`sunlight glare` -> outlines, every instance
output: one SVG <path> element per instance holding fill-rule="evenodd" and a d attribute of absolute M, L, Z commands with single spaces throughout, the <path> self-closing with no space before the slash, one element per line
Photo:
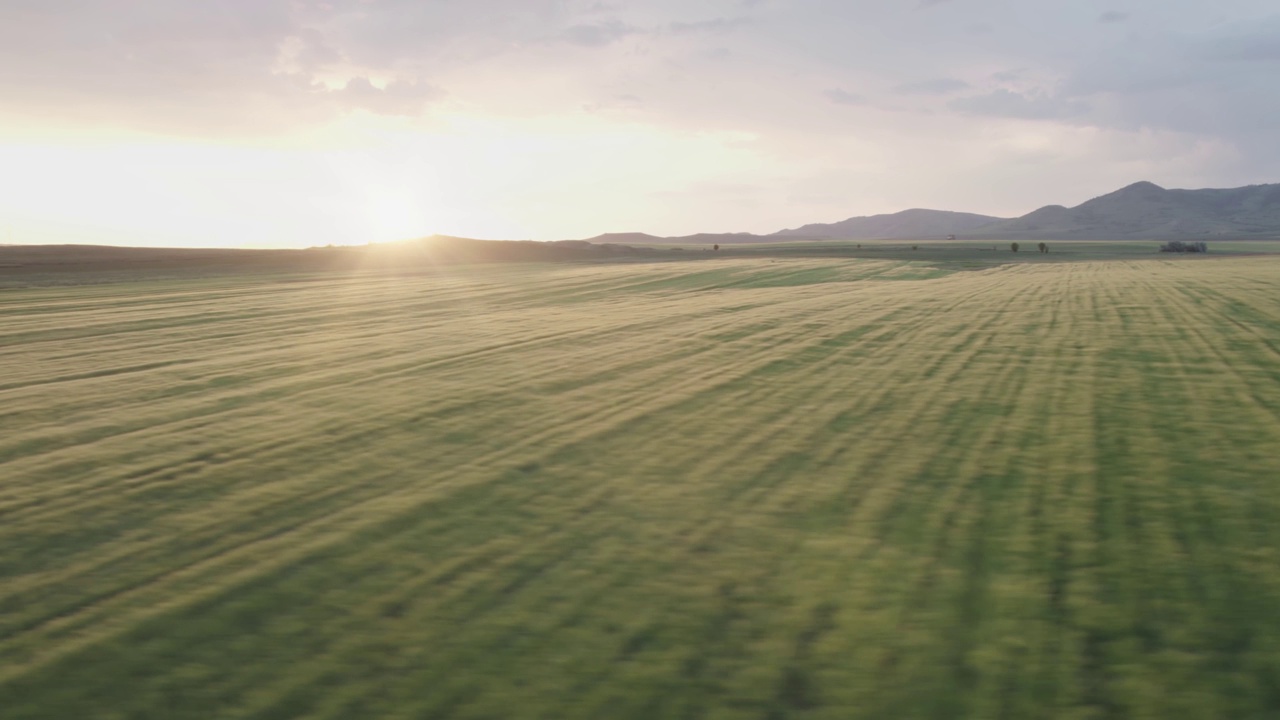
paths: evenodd
<path fill-rule="evenodd" d="M 374 187 L 366 191 L 364 210 L 368 231 L 368 239 L 375 241 L 387 241 L 409 239 L 433 234 L 434 230 L 429 224 L 431 217 L 426 200 L 408 188 Z"/>

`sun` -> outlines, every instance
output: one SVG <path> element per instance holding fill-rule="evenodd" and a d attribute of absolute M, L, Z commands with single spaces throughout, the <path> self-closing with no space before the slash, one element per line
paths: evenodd
<path fill-rule="evenodd" d="M 432 234 L 430 207 L 426 199 L 407 189 L 391 188 L 378 188 L 367 193 L 364 205 L 365 220 L 370 241 L 390 241 L 421 237 Z"/>

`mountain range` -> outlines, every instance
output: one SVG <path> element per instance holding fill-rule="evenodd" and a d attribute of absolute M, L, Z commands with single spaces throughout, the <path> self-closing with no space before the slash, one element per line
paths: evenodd
<path fill-rule="evenodd" d="M 922 209 L 912 209 L 890 214 L 854 217 L 834 223 L 815 223 L 766 235 L 743 233 L 703 234 L 664 238 L 642 233 L 610 233 L 590 239 L 597 243 L 719 243 L 770 242 L 799 239 L 941 239 L 953 235 L 960 239 L 1085 239 L 1090 240 L 1239 238 L 1280 236 L 1280 184 L 1266 184 L 1227 189 L 1166 189 L 1144 180 L 1070 208 L 1059 205 L 1046 206 L 1017 218 L 1002 218 L 970 213 Z"/>

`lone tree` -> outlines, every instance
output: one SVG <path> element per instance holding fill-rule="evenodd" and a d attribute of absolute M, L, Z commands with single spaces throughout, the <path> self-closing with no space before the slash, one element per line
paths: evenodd
<path fill-rule="evenodd" d="M 1047 253 L 1048 251 L 1046 243 L 1042 242 L 1038 243 L 1039 253 Z"/>
<path fill-rule="evenodd" d="M 1012 252 L 1016 253 L 1019 249 L 1019 243 L 1015 242 L 1013 242 L 1010 246 Z"/>
<path fill-rule="evenodd" d="M 714 251 L 718 251 L 720 247 L 718 244 L 714 244 L 713 247 L 713 249 Z"/>

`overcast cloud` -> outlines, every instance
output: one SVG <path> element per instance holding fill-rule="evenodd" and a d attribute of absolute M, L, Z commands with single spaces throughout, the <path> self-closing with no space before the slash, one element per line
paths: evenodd
<path fill-rule="evenodd" d="M 1015 216 L 1048 203 L 1074 204 L 1142 178 L 1170 187 L 1232 186 L 1280 180 L 1280 8 L 1271 0 L 1122 0 L 1018 3 L 1007 0 L 611 0 L 67 0 L 8 0 L 0 5 L 0 141 L 38 164 L 41 147 L 72 168 L 123 144 L 232 149 L 244 172 L 268 178 L 254 194 L 255 213 L 264 214 L 260 188 L 277 188 L 282 213 L 309 208 L 296 222 L 327 241 L 383 239 L 379 233 L 412 231 L 409 224 L 364 228 L 343 197 L 411 204 L 427 193 L 429 231 L 558 239 L 631 229 L 666 234 L 779 228 L 920 206 Z M 11 166 L 0 177 L 22 200 L 0 201 L 0 223 L 27 229 L 68 223 L 32 210 L 35 193 L 54 190 L 22 181 Z M 233 182 L 186 172 L 166 186 L 226 195 L 200 212 L 236 212 L 242 201 Z M 108 223 L 84 214 L 76 232 L 130 232 L 124 215 Z M 164 184 L 163 167 L 138 176 L 138 189 Z M 307 197 L 298 196 L 289 167 L 308 172 Z M 93 140 L 101 152 L 75 156 L 64 149 Z M 352 154 L 360 156 L 361 187 L 349 186 Z M 288 219 L 276 218 L 262 226 L 281 236 Z M 325 187 L 315 185 L 318 166 L 334 173 Z"/>

